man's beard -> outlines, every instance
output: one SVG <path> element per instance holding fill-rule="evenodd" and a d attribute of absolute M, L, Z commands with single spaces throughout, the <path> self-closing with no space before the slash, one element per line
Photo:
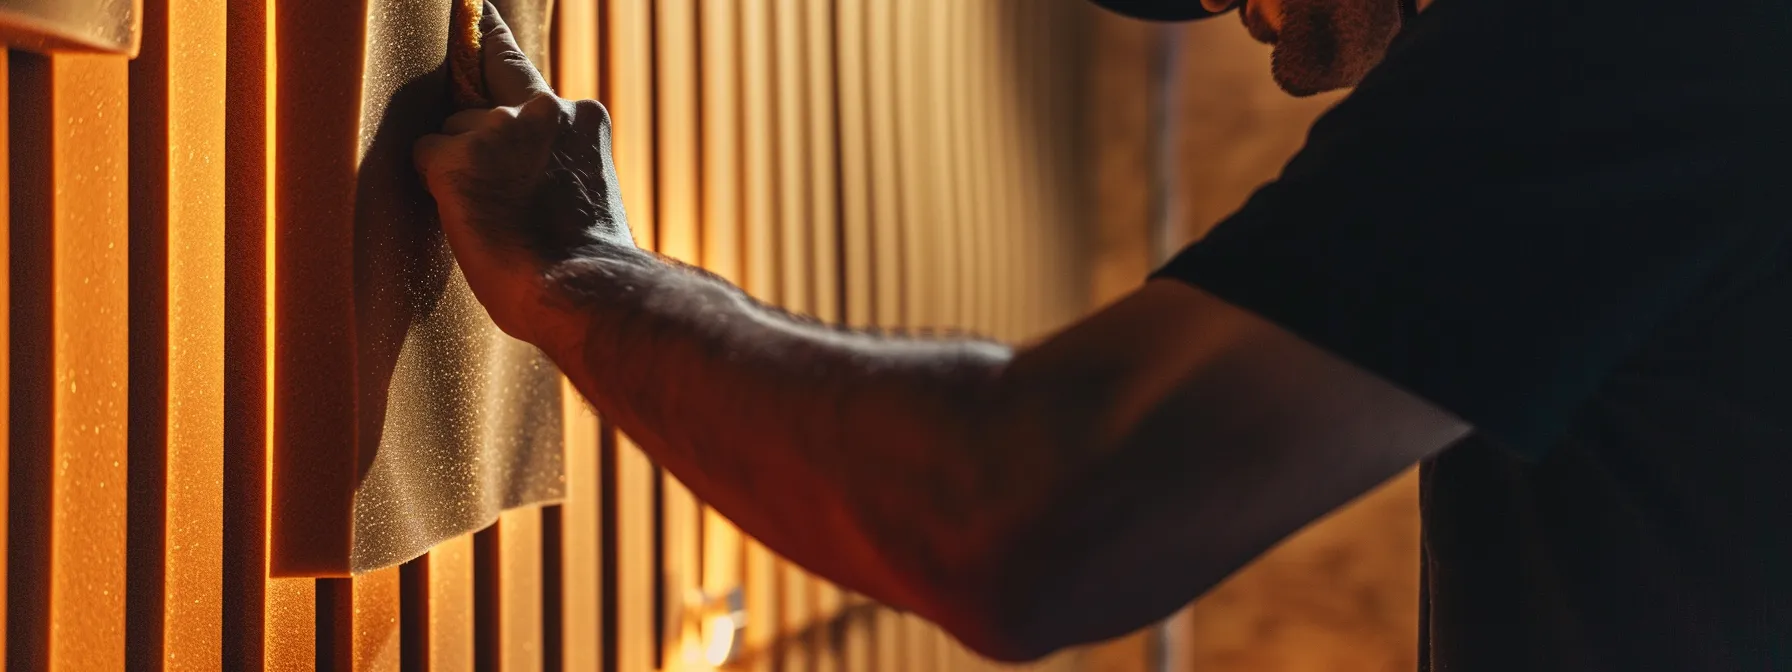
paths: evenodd
<path fill-rule="evenodd" d="M 1354 86 L 1382 59 L 1388 46 L 1402 25 L 1402 14 L 1398 0 L 1283 0 L 1282 27 L 1275 35 L 1271 66 L 1273 78 L 1285 91 L 1296 96 L 1308 96 L 1327 91 Z M 1266 31 L 1247 15 L 1246 27 L 1262 40 Z"/>

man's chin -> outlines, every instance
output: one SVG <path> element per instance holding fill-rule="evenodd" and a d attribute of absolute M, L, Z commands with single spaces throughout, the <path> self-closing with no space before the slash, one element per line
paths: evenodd
<path fill-rule="evenodd" d="M 1282 24 L 1276 33 L 1271 65 L 1272 74 L 1278 85 L 1291 95 L 1302 97 L 1355 86 L 1382 60 L 1388 46 L 1401 24 L 1398 3 L 1391 0 L 1348 0 L 1334 4 L 1323 4 L 1316 0 L 1286 0 Z"/>
<path fill-rule="evenodd" d="M 1272 78 L 1283 91 L 1295 97 L 1308 97 L 1328 92 L 1352 87 L 1360 82 L 1361 76 L 1353 76 L 1343 68 L 1317 68 L 1309 66 L 1290 66 L 1288 60 L 1282 57 L 1282 47 L 1278 46 L 1272 54 L 1271 65 Z"/>

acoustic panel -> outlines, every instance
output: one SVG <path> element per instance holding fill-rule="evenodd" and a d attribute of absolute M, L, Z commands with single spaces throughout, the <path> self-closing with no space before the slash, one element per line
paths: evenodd
<path fill-rule="evenodd" d="M 284 97 L 292 87 L 281 86 L 276 208 L 281 214 L 277 278 L 274 570 L 279 575 L 344 575 L 390 567 L 418 556 L 437 543 L 488 525 L 502 510 L 563 497 L 561 382 L 556 369 L 535 349 L 501 334 L 489 321 L 453 261 L 434 215 L 435 208 L 410 165 L 410 145 L 421 134 L 435 131 L 448 112 L 443 66 L 451 0 L 367 0 L 363 17 L 281 7 L 277 29 L 298 33 L 296 46 L 281 38 L 281 73 L 332 91 L 361 89 L 358 95 Z M 524 49 L 546 64 L 545 1 L 499 3 Z M 362 55 L 338 49 L 345 35 L 357 36 Z M 354 362 L 353 366 L 318 367 L 321 361 Z"/>

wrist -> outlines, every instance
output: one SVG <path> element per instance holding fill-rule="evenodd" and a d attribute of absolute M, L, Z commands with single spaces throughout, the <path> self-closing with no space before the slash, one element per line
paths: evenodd
<path fill-rule="evenodd" d="M 619 316 L 630 311 L 630 305 L 638 305 L 651 288 L 654 269 L 664 264 L 651 253 L 631 247 L 607 246 L 599 250 L 550 264 L 541 271 L 535 296 L 529 302 L 531 307 L 526 339 L 558 362 L 563 358 L 581 356 L 586 342 L 605 315 Z"/>

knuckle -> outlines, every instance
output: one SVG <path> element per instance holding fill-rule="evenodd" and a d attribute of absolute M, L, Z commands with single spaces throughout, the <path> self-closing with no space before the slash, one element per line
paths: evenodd
<path fill-rule="evenodd" d="M 612 118 L 606 107 L 597 101 L 593 100 L 581 100 L 573 103 L 572 115 L 576 127 L 582 131 L 608 132 L 612 126 Z"/>

